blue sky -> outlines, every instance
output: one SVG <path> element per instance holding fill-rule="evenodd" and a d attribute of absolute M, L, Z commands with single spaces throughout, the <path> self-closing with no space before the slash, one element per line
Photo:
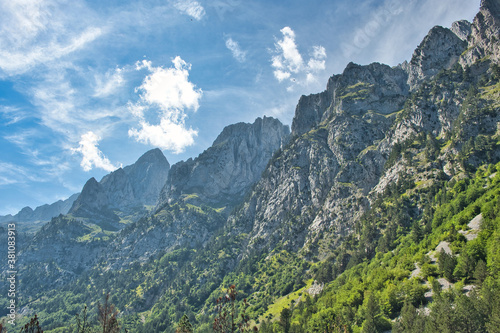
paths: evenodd
<path fill-rule="evenodd" d="M 161 148 L 171 164 L 197 155 L 210 146 L 223 127 L 236 122 L 252 122 L 263 115 L 276 117 L 290 125 L 299 96 L 323 91 L 329 76 L 342 72 L 349 61 L 364 64 L 378 62 L 395 65 L 409 59 L 416 46 L 434 25 L 451 26 L 452 22 L 461 19 L 472 20 L 479 8 L 479 0 L 388 0 L 384 1 L 344 0 L 320 1 L 167 0 L 155 1 L 9 0 L 0 3 L 0 214 L 15 213 L 25 206 L 34 207 L 66 198 L 79 191 L 89 177 L 100 178 L 118 167 L 131 164 L 145 152 L 155 147 Z"/>

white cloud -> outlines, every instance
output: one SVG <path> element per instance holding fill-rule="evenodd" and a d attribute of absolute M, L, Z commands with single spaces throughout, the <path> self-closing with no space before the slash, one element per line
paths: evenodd
<path fill-rule="evenodd" d="M 308 62 L 308 69 L 313 72 L 317 72 L 325 69 L 325 66 L 326 52 L 325 48 L 321 46 L 314 46 L 313 49 L 312 56 Z"/>
<path fill-rule="evenodd" d="M 94 97 L 106 97 L 111 95 L 115 93 L 120 87 L 124 85 L 125 81 L 123 75 L 123 69 L 117 68 L 113 71 L 109 71 L 103 75 L 96 75 L 95 77 L 96 85 L 94 89 Z"/>
<path fill-rule="evenodd" d="M 196 111 L 199 106 L 199 100 L 202 94 L 201 89 L 196 89 L 194 84 L 189 81 L 189 72 L 191 66 L 178 56 L 173 61 L 174 67 L 172 68 L 152 67 L 150 62 L 144 61 L 142 66 L 137 66 L 138 69 L 146 68 L 153 73 L 147 76 L 142 85 L 137 89 L 143 92 L 141 99 L 148 104 L 158 106 L 163 110 L 167 112 L 179 111 L 188 108 L 192 109 Z"/>
<path fill-rule="evenodd" d="M 0 112 L 6 121 L 5 125 L 12 125 L 17 123 L 27 118 L 28 117 L 28 113 L 18 107 L 10 106 L 0 105 Z"/>
<path fill-rule="evenodd" d="M 317 81 L 315 76 L 311 73 L 307 73 L 306 76 L 306 82 L 308 83 L 312 83 Z"/>
<path fill-rule="evenodd" d="M 199 21 L 205 15 L 205 11 L 203 7 L 199 2 L 192 0 L 178 0 L 174 5 L 178 10 L 190 16 Z"/>
<path fill-rule="evenodd" d="M 60 140 L 57 144 L 63 143 L 63 148 L 68 149 L 75 146 L 80 140 L 82 134 L 92 131 L 101 136 L 112 134 L 114 128 L 132 119 L 123 100 L 116 98 L 105 100 L 103 98 L 115 93 L 118 88 L 127 83 L 125 74 L 132 71 L 132 67 L 117 70 L 113 69 L 104 74 L 97 74 L 93 69 L 76 67 L 66 68 L 67 64 L 61 64 L 61 67 L 53 66 L 52 71 L 41 76 L 41 80 L 35 83 L 28 92 L 32 103 L 36 109 L 36 118 L 40 119 L 41 124 L 49 128 L 52 132 L 53 142 Z"/>
<path fill-rule="evenodd" d="M 326 51 L 324 47 L 320 46 L 314 46 L 313 49 L 313 55 L 312 55 L 314 59 L 325 59 L 326 57 Z"/>
<path fill-rule="evenodd" d="M 130 129 L 128 133 L 130 137 L 136 138 L 137 141 L 145 144 L 149 144 L 163 149 L 172 151 L 174 153 L 182 153 L 186 147 L 194 144 L 194 138 L 199 132 L 191 128 L 187 129 L 183 121 L 173 121 L 166 117 L 162 117 L 159 125 L 152 125 L 145 121 L 140 121 L 141 128 L 139 130 L 134 128 Z"/>
<path fill-rule="evenodd" d="M 98 148 L 98 142 L 102 139 L 97 135 L 96 135 L 92 130 L 81 136 L 81 139 L 79 143 L 79 147 L 73 149 L 73 152 L 82 154 L 82 160 L 80 164 L 84 171 L 90 171 L 94 167 L 102 169 L 110 172 L 117 169 L 104 155 Z"/>
<path fill-rule="evenodd" d="M 244 62 L 246 59 L 246 52 L 241 50 L 241 49 L 238 43 L 231 38 L 227 38 L 225 43 L 227 48 L 231 51 L 234 58 L 239 62 Z"/>
<path fill-rule="evenodd" d="M 128 134 L 139 142 L 155 146 L 178 153 L 183 152 L 184 148 L 194 144 L 194 137 L 198 135 L 198 131 L 186 127 L 185 120 L 187 116 L 186 110 L 197 111 L 202 94 L 202 90 L 197 88 L 189 79 L 189 72 L 191 65 L 187 63 L 178 56 L 172 60 L 173 68 L 153 67 L 150 61 L 144 60 L 136 64 L 136 70 L 147 69 L 150 74 L 146 76 L 141 86 L 135 90 L 141 92 L 139 101 L 135 103 L 129 103 L 129 112 L 139 120 L 139 129 L 131 127 Z M 156 125 L 150 123 L 147 119 L 148 114 L 159 109 L 156 115 L 160 123 Z"/>
<path fill-rule="evenodd" d="M 38 65 L 52 62 L 74 52 L 82 49 L 89 43 L 101 36 L 104 32 L 101 28 L 85 24 L 85 18 L 77 22 L 68 19 L 62 4 L 48 0 L 13 0 L 0 2 L 0 46 L 0 68 L 7 76 L 25 73 Z"/>
<path fill-rule="evenodd" d="M 86 44 L 91 42 L 100 36 L 102 33 L 101 29 L 97 28 L 89 28 L 81 34 L 73 38 L 64 44 L 60 44 L 56 42 L 52 42 L 44 45 L 39 45 L 31 49 L 26 48 L 13 50 L 3 49 L 0 52 L 0 67 L 2 70 L 10 75 L 21 74 L 29 70 L 39 64 L 54 61 L 66 55 L 83 48 Z"/>
<path fill-rule="evenodd" d="M 289 27 L 285 27 L 279 31 L 281 31 L 283 38 L 275 43 L 275 55 L 271 57 L 272 62 L 271 66 L 275 69 L 273 73 L 277 81 L 281 82 L 288 79 L 293 84 L 309 84 L 316 81 L 314 74 L 325 69 L 326 49 L 321 46 L 313 46 L 310 59 L 308 60 L 306 65 L 303 58 L 298 49 L 295 39 L 295 32 Z M 286 89 L 291 92 L 294 88 L 290 86 Z"/>
<path fill-rule="evenodd" d="M 278 41 L 276 45 L 277 50 L 281 51 L 281 57 L 286 66 L 291 72 L 296 73 L 301 69 L 303 65 L 303 61 L 302 57 L 297 48 L 295 41 L 295 34 L 293 30 L 289 27 L 285 27 L 279 31 L 281 31 L 283 35 L 283 39 Z"/>
<path fill-rule="evenodd" d="M 280 82 L 286 79 L 290 78 L 291 74 L 290 72 L 287 72 L 279 70 L 275 70 L 274 73 L 275 76 L 278 81 Z"/>

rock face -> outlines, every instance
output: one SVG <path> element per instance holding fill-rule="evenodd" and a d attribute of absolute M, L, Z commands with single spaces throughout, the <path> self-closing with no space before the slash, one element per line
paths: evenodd
<path fill-rule="evenodd" d="M 146 205 L 154 205 L 157 199 L 161 189 L 167 178 L 170 166 L 160 149 L 154 149 L 149 151 L 139 158 L 137 162 L 124 168 L 120 168 L 113 172 L 107 175 L 99 182 L 94 178 L 89 179 L 85 185 L 81 193 L 74 203 L 69 212 L 74 216 L 81 217 L 94 217 L 103 216 L 108 218 L 113 216 L 112 210 L 126 211 Z"/>
<path fill-rule="evenodd" d="M 196 202 L 203 203 L 216 207 L 221 207 L 234 204 L 240 201 L 248 190 L 260 177 L 262 172 L 275 151 L 284 145 L 289 137 L 289 128 L 276 119 L 268 117 L 256 119 L 253 124 L 239 123 L 226 127 L 216 139 L 211 147 L 194 159 L 190 159 L 184 162 L 180 162 L 172 166 L 167 182 L 160 195 L 159 206 L 176 201 L 183 196 L 188 196 Z"/>
<path fill-rule="evenodd" d="M 299 136 L 309 131 L 320 123 L 329 121 L 332 116 L 340 112 L 347 112 L 351 114 L 361 114 L 368 110 L 374 110 L 382 114 L 388 114 L 400 110 L 409 91 L 409 86 L 407 85 L 408 75 L 402 68 L 393 68 L 378 63 L 374 63 L 367 66 L 361 66 L 350 62 L 342 74 L 333 76 L 329 79 L 326 90 L 322 93 L 301 97 L 297 106 L 292 127 L 292 136 Z"/>
<path fill-rule="evenodd" d="M 459 20 L 461 21 L 457 21 L 452 24 L 451 31 L 456 35 L 462 40 L 466 42 L 468 38 L 472 31 L 472 27 L 471 23 L 466 20 Z"/>
<path fill-rule="evenodd" d="M 471 28 L 471 33 L 469 38 L 467 51 L 461 56 L 461 64 L 471 65 L 478 60 L 482 58 L 487 57 L 497 62 L 500 58 L 500 51 L 498 45 L 498 40 L 500 37 L 500 3 L 496 0 L 482 0 L 479 12 L 474 19 Z"/>
<path fill-rule="evenodd" d="M 428 34 L 414 52 L 410 63 L 406 66 L 404 66 L 408 73 L 408 83 L 413 91 L 422 81 L 436 75 L 441 69 L 448 69 L 457 62 L 461 54 L 466 48 L 467 43 L 449 29 L 437 26 L 430 30 Z"/>

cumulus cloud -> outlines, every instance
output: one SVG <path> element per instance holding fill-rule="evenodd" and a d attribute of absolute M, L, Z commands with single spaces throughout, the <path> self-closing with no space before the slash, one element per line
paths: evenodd
<path fill-rule="evenodd" d="M 146 68 L 152 73 L 144 79 L 143 83 L 137 90 L 142 92 L 141 99 L 149 105 L 156 105 L 166 112 L 179 111 L 188 108 L 190 108 L 196 111 L 199 106 L 199 100 L 202 93 L 200 89 L 196 89 L 194 84 L 189 81 L 189 72 L 191 65 L 187 63 L 178 56 L 172 60 L 174 67 L 169 68 L 153 67 L 151 62 L 145 60 L 135 66 L 138 70 Z"/>
<path fill-rule="evenodd" d="M 144 60 L 136 64 L 136 70 L 147 69 L 150 74 L 146 76 L 141 86 L 135 90 L 141 94 L 138 103 L 129 103 L 129 110 L 139 121 L 139 128 L 130 128 L 128 134 L 139 142 L 152 145 L 177 153 L 183 152 L 186 147 L 193 144 L 198 132 L 186 126 L 185 121 L 187 116 L 186 110 L 197 111 L 202 94 L 202 90 L 197 88 L 189 79 L 189 72 L 191 65 L 187 63 L 178 56 L 172 60 L 173 68 L 154 67 L 150 61 Z M 156 125 L 149 122 L 148 117 L 153 111 L 156 115 L 160 122 Z"/>
<path fill-rule="evenodd" d="M 241 49 L 238 43 L 231 38 L 227 38 L 226 41 L 226 46 L 231 52 L 234 58 L 239 62 L 244 62 L 246 58 L 246 52 L 241 50 Z"/>
<path fill-rule="evenodd" d="M 104 155 L 98 148 L 98 142 L 102 139 L 92 131 L 89 131 L 81 136 L 81 139 L 79 143 L 79 147 L 73 149 L 73 152 L 82 154 L 82 160 L 80 164 L 84 171 L 90 171 L 94 167 L 102 169 L 110 172 L 117 169 Z"/>
<path fill-rule="evenodd" d="M 174 6 L 180 11 L 190 16 L 199 21 L 205 14 L 205 10 L 202 5 L 198 2 L 193 0 L 180 0 L 175 2 Z"/>
<path fill-rule="evenodd" d="M 273 73 L 276 79 L 280 82 L 288 79 L 295 84 L 310 83 L 315 81 L 314 73 L 318 72 L 325 69 L 326 49 L 321 46 L 314 46 L 307 64 L 298 49 L 298 47 L 295 41 L 295 32 L 289 27 L 285 27 L 280 30 L 283 36 L 283 37 L 275 43 L 275 48 L 273 53 L 271 66 L 275 69 Z M 288 90 L 292 90 L 292 87 L 288 87 Z"/>
<path fill-rule="evenodd" d="M 285 65 L 291 72 L 296 73 L 301 69 L 303 65 L 303 61 L 302 57 L 297 48 L 295 41 L 295 34 L 293 30 L 289 27 L 285 27 L 279 31 L 281 31 L 283 35 L 283 39 L 278 41 L 276 44 L 277 49 L 280 53 L 281 62 L 285 64 Z"/>
<path fill-rule="evenodd" d="M 194 144 L 194 138 L 199 133 L 195 130 L 186 128 L 184 122 L 174 121 L 166 117 L 162 117 L 159 125 L 152 125 L 145 121 L 140 121 L 141 128 L 139 130 L 134 128 L 130 129 L 128 133 L 130 137 L 136 138 L 137 141 L 145 144 L 149 144 L 164 149 L 169 150 L 175 153 L 182 153 L 186 147 Z"/>

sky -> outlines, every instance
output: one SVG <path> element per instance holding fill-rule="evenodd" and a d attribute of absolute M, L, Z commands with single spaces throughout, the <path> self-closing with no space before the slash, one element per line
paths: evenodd
<path fill-rule="evenodd" d="M 434 25 L 450 27 L 453 21 L 464 19 L 471 21 L 479 9 L 479 0 L 293 0 L 289 1 L 219 0 L 156 0 L 146 1 L 108 0 L 0 0 L 0 215 L 14 214 L 26 206 L 34 207 L 64 199 L 79 191 L 91 176 L 98 180 L 113 170 L 133 163 L 145 152 L 158 146 L 171 164 L 196 156 L 209 147 L 225 126 L 239 122 L 253 122 L 257 117 L 272 116 L 290 126 L 299 96 L 324 91 L 329 76 L 341 73 L 350 61 L 360 64 L 379 62 L 393 66 L 410 59 L 413 51 Z"/>

